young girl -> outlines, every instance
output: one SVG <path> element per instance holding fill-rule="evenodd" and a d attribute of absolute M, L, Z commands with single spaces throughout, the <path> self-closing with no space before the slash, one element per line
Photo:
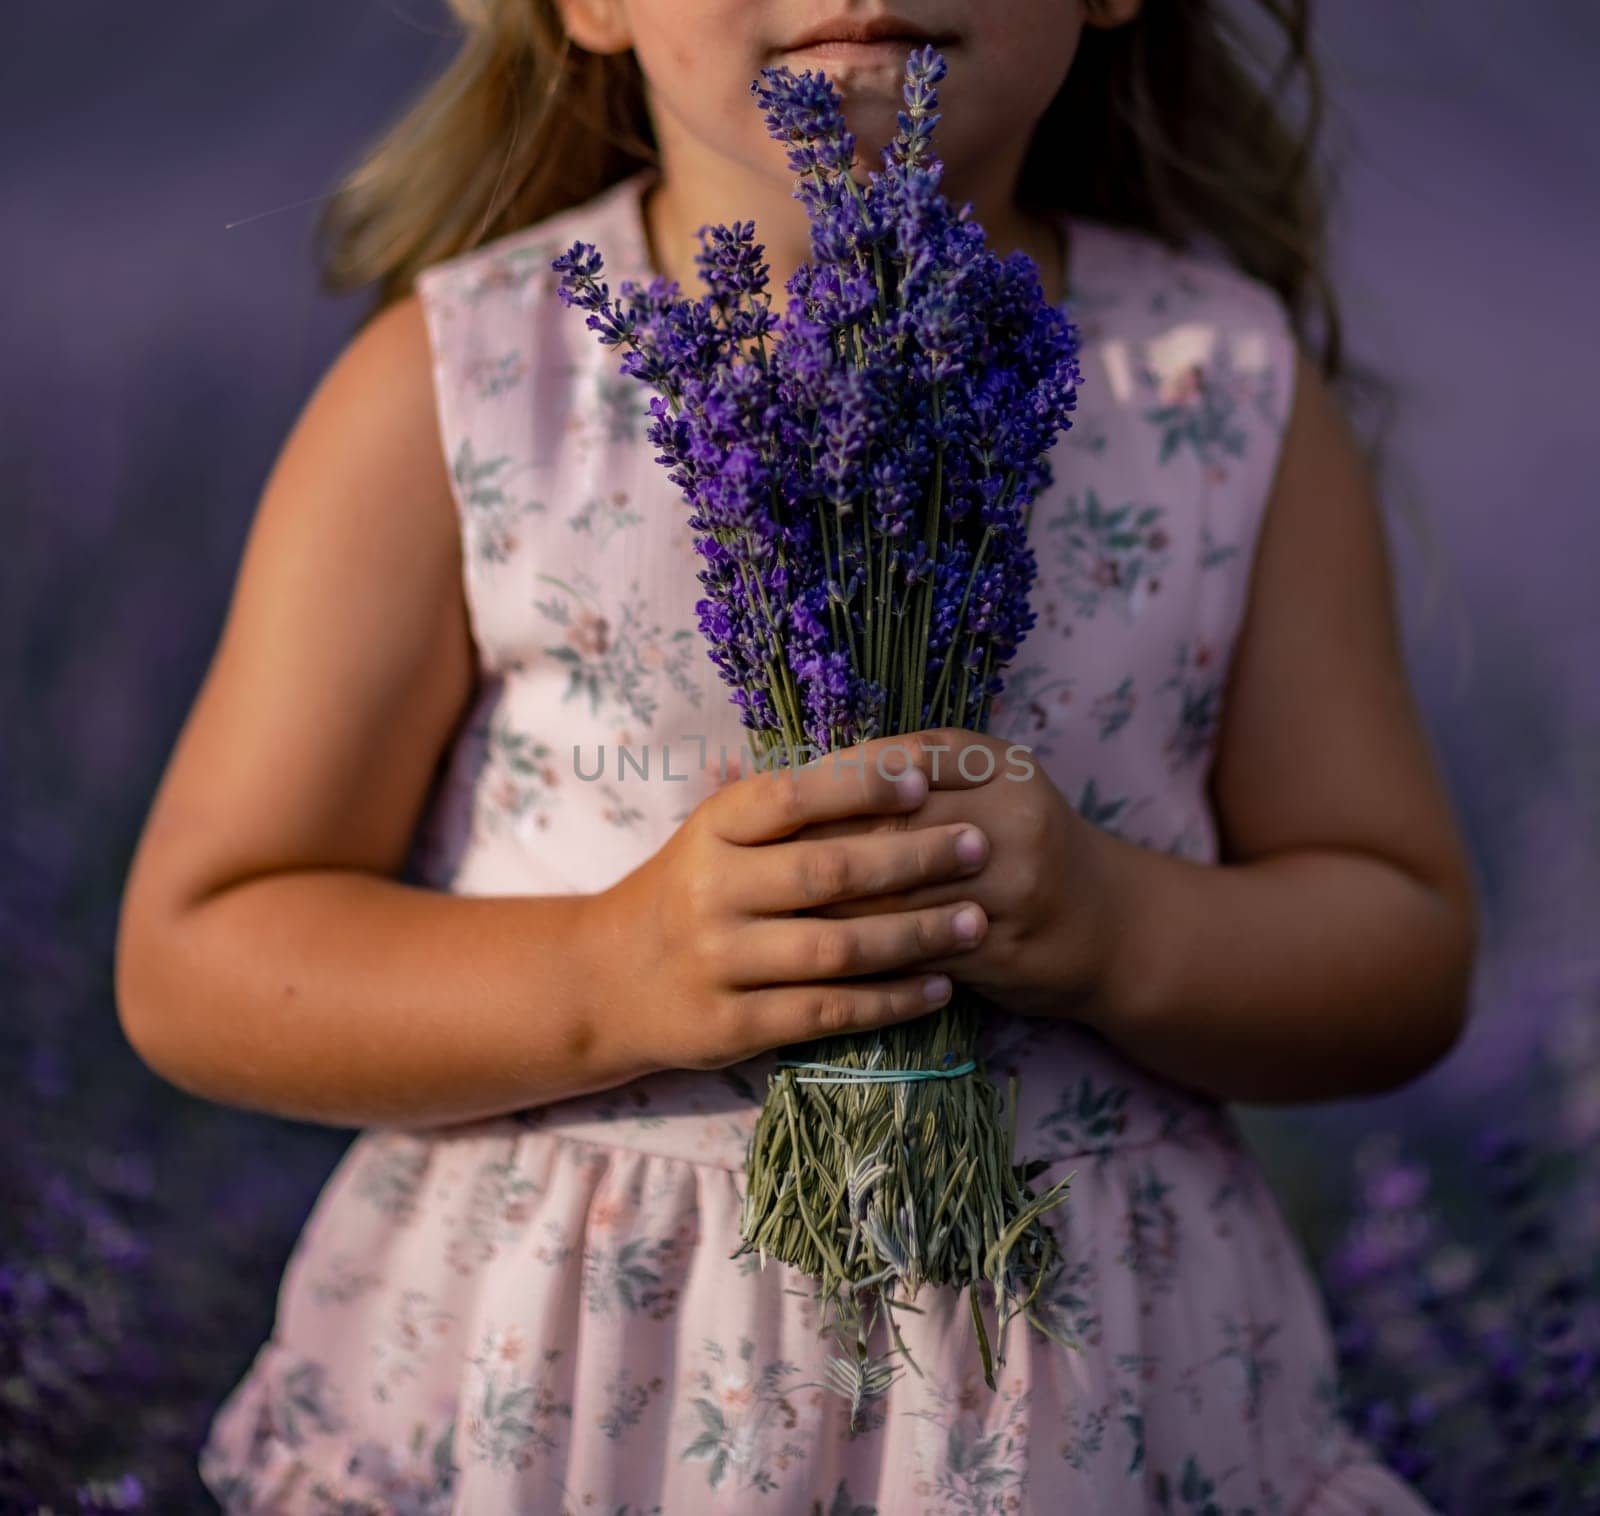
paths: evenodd
<path fill-rule="evenodd" d="M 1280 124 L 1203 0 L 907 0 L 876 47 L 837 41 L 883 14 L 796 0 L 456 0 L 467 34 L 459 59 L 337 201 L 336 278 L 379 284 L 380 306 L 312 395 L 266 485 L 217 654 L 164 778 L 130 875 L 116 957 L 122 1025 L 150 1066 L 189 1091 L 290 1117 L 363 1128 L 320 1196 L 282 1282 L 275 1332 L 215 1417 L 199 1468 L 226 1509 L 251 1512 L 708 1513 L 1140 1512 L 1417 1513 L 1426 1508 L 1340 1426 L 1330 1338 L 1310 1274 L 1224 1102 L 1316 1100 L 1395 1087 L 1437 1061 L 1459 1033 L 1476 929 L 1470 873 L 1398 656 L 1381 517 L 1330 393 L 1338 330 L 1321 291 L 1318 211 L 1300 142 Z M 745 737 L 696 629 L 697 569 L 686 509 L 644 436 L 646 394 L 558 296 L 550 261 L 579 238 L 601 249 L 611 281 L 667 274 L 694 293 L 697 227 L 754 218 L 776 291 L 808 253 L 806 216 L 749 90 L 762 67 L 821 68 L 842 90 L 864 177 L 893 133 L 906 52 L 932 39 L 948 62 L 935 141 L 952 203 L 970 201 L 996 252 L 1024 249 L 1083 329 L 1082 402 L 1032 516 L 1040 567 L 1030 631 L 988 734 L 926 733 L 883 766 L 713 774 Z M 855 1429 L 826 1378 L 808 1280 L 735 1252 L 747 1140 L 776 1057 L 814 1034 L 921 1015 L 953 974 L 994 999 L 981 1047 L 988 1078 L 1022 1073 L 1015 1153 L 1074 1179 L 1051 1220 L 1064 1256 L 1041 1308 L 1071 1347 L 1015 1322 L 996 1391 L 985 1388 L 964 1294 L 928 1287 L 902 1322 L 913 1359 Z M 949 743 L 1030 745 L 1035 773 L 969 782 Z M 1303 75 L 1304 7 L 1270 4 Z"/>

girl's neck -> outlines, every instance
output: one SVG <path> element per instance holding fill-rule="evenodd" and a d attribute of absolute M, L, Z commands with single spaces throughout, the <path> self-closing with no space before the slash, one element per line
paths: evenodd
<path fill-rule="evenodd" d="M 770 268 L 768 289 L 775 309 L 782 309 L 784 286 L 797 267 L 809 257 L 809 229 L 803 206 L 790 195 L 784 204 L 765 185 L 759 202 L 740 208 L 734 191 L 685 193 L 662 173 L 648 185 L 642 205 L 646 250 L 653 272 L 678 281 L 681 292 L 692 299 L 703 290 L 694 256 L 699 248 L 697 232 L 700 225 L 755 220 L 757 241 L 765 246 L 764 257 Z M 972 195 L 960 195 L 945 188 L 948 197 L 955 206 L 972 199 L 974 218 L 984 227 L 989 247 L 1002 258 L 1019 248 L 1037 263 L 1045 301 L 1059 306 L 1065 298 L 1070 250 L 1068 222 L 1062 214 L 1033 212 L 1006 200 L 987 208 Z"/>

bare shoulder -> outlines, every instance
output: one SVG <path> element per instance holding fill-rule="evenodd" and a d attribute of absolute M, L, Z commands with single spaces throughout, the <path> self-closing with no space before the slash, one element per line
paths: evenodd
<path fill-rule="evenodd" d="M 1314 364 L 1298 353 L 1293 404 L 1257 544 L 1246 610 L 1229 675 L 1212 783 L 1225 857 L 1248 858 L 1299 846 L 1347 847 L 1369 851 L 1470 900 L 1470 867 L 1444 782 L 1405 669 L 1387 534 L 1375 488 L 1336 401 Z"/>
<path fill-rule="evenodd" d="M 338 354 L 302 408 L 269 473 L 251 525 L 217 648 L 168 763 L 139 843 L 124 900 L 123 922 L 153 918 L 256 873 L 292 867 L 343 866 L 390 873 L 403 863 L 432 773 L 474 687 L 475 663 L 462 591 L 459 533 L 450 479 L 439 436 L 428 334 L 419 300 L 413 294 L 377 314 Z"/>

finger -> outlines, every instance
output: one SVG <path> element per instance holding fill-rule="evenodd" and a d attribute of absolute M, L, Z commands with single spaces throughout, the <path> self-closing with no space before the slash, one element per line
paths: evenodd
<path fill-rule="evenodd" d="M 870 835 L 885 832 L 903 832 L 916 829 L 930 829 L 962 822 L 981 824 L 977 809 L 962 791 L 934 788 L 914 811 L 885 815 L 868 814 L 809 824 L 791 836 L 791 840 L 808 840 Z"/>
<path fill-rule="evenodd" d="M 932 957 L 963 953 L 981 941 L 988 921 L 979 903 L 966 898 L 952 905 L 890 915 L 839 920 L 802 916 L 756 920 L 737 929 L 732 945 L 737 961 L 728 966 L 726 983 L 753 987 L 781 983 L 843 979 L 859 975 L 903 972 Z"/>
<path fill-rule="evenodd" d="M 798 766 L 774 762 L 708 797 L 713 828 L 726 840 L 747 845 L 779 839 L 807 825 L 853 816 L 915 811 L 923 795 L 908 775 L 914 769 L 934 789 L 971 789 L 1015 768 L 1004 744 L 985 735 L 957 728 L 935 728 L 904 735 L 888 736 L 836 750 Z"/>
<path fill-rule="evenodd" d="M 740 1023 L 750 1029 L 752 1047 L 780 1047 L 831 1035 L 870 1030 L 925 1016 L 949 999 L 952 987 L 949 975 L 915 975 L 878 980 L 773 985 L 749 991 L 739 1002 Z"/>
<path fill-rule="evenodd" d="M 877 738 L 839 752 L 862 757 L 869 763 L 895 773 L 914 766 L 928 775 L 932 789 L 970 788 L 994 777 L 1007 763 L 1009 749 L 1018 747 L 983 733 L 948 726 Z M 1011 759 L 1013 767 L 1018 766 L 1018 758 Z"/>
<path fill-rule="evenodd" d="M 928 772 L 932 788 L 936 790 L 970 789 L 999 779 L 1029 777 L 1032 771 L 1031 752 L 1022 745 L 959 727 L 947 726 L 923 730 L 895 739 L 912 747 L 919 767 Z"/>
<path fill-rule="evenodd" d="M 741 882 L 741 905 L 757 915 L 810 909 L 894 893 L 899 894 L 931 883 L 961 880 L 979 871 L 988 856 L 987 840 L 982 830 L 964 822 L 936 828 L 872 833 L 822 840 L 790 839 L 755 850 L 750 862 L 748 883 Z"/>
<path fill-rule="evenodd" d="M 910 889 L 837 902 L 808 909 L 800 914 L 821 919 L 852 919 L 863 916 L 888 914 L 911 911 L 954 903 L 971 898 L 972 882 L 966 878 L 938 883 L 929 883 Z"/>
<path fill-rule="evenodd" d="M 712 794 L 705 802 L 712 830 L 726 841 L 747 846 L 779 840 L 810 824 L 856 815 L 912 811 L 929 793 L 926 772 L 909 760 L 910 748 L 900 748 L 898 757 L 891 751 L 867 751 L 869 744 L 832 752 L 802 766 L 777 765 L 756 771 Z"/>

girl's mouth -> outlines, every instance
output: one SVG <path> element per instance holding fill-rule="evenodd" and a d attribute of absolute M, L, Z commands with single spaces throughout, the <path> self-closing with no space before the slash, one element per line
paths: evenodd
<path fill-rule="evenodd" d="M 915 22 L 890 14 L 882 14 L 862 20 L 841 16 L 824 21 L 802 33 L 779 51 L 786 56 L 805 56 L 838 64 L 848 63 L 859 66 L 877 66 L 892 62 L 902 67 L 912 50 L 928 44 L 942 50 L 955 44 L 959 39 L 951 34 L 936 34 Z"/>
<path fill-rule="evenodd" d="M 909 53 L 930 39 L 907 36 L 863 42 L 838 40 L 819 41 L 784 50 L 784 57 L 812 57 L 837 64 L 846 63 L 861 65 L 891 65 L 903 68 Z M 934 40 L 933 45 L 944 51 L 955 44 L 947 40 Z"/>

